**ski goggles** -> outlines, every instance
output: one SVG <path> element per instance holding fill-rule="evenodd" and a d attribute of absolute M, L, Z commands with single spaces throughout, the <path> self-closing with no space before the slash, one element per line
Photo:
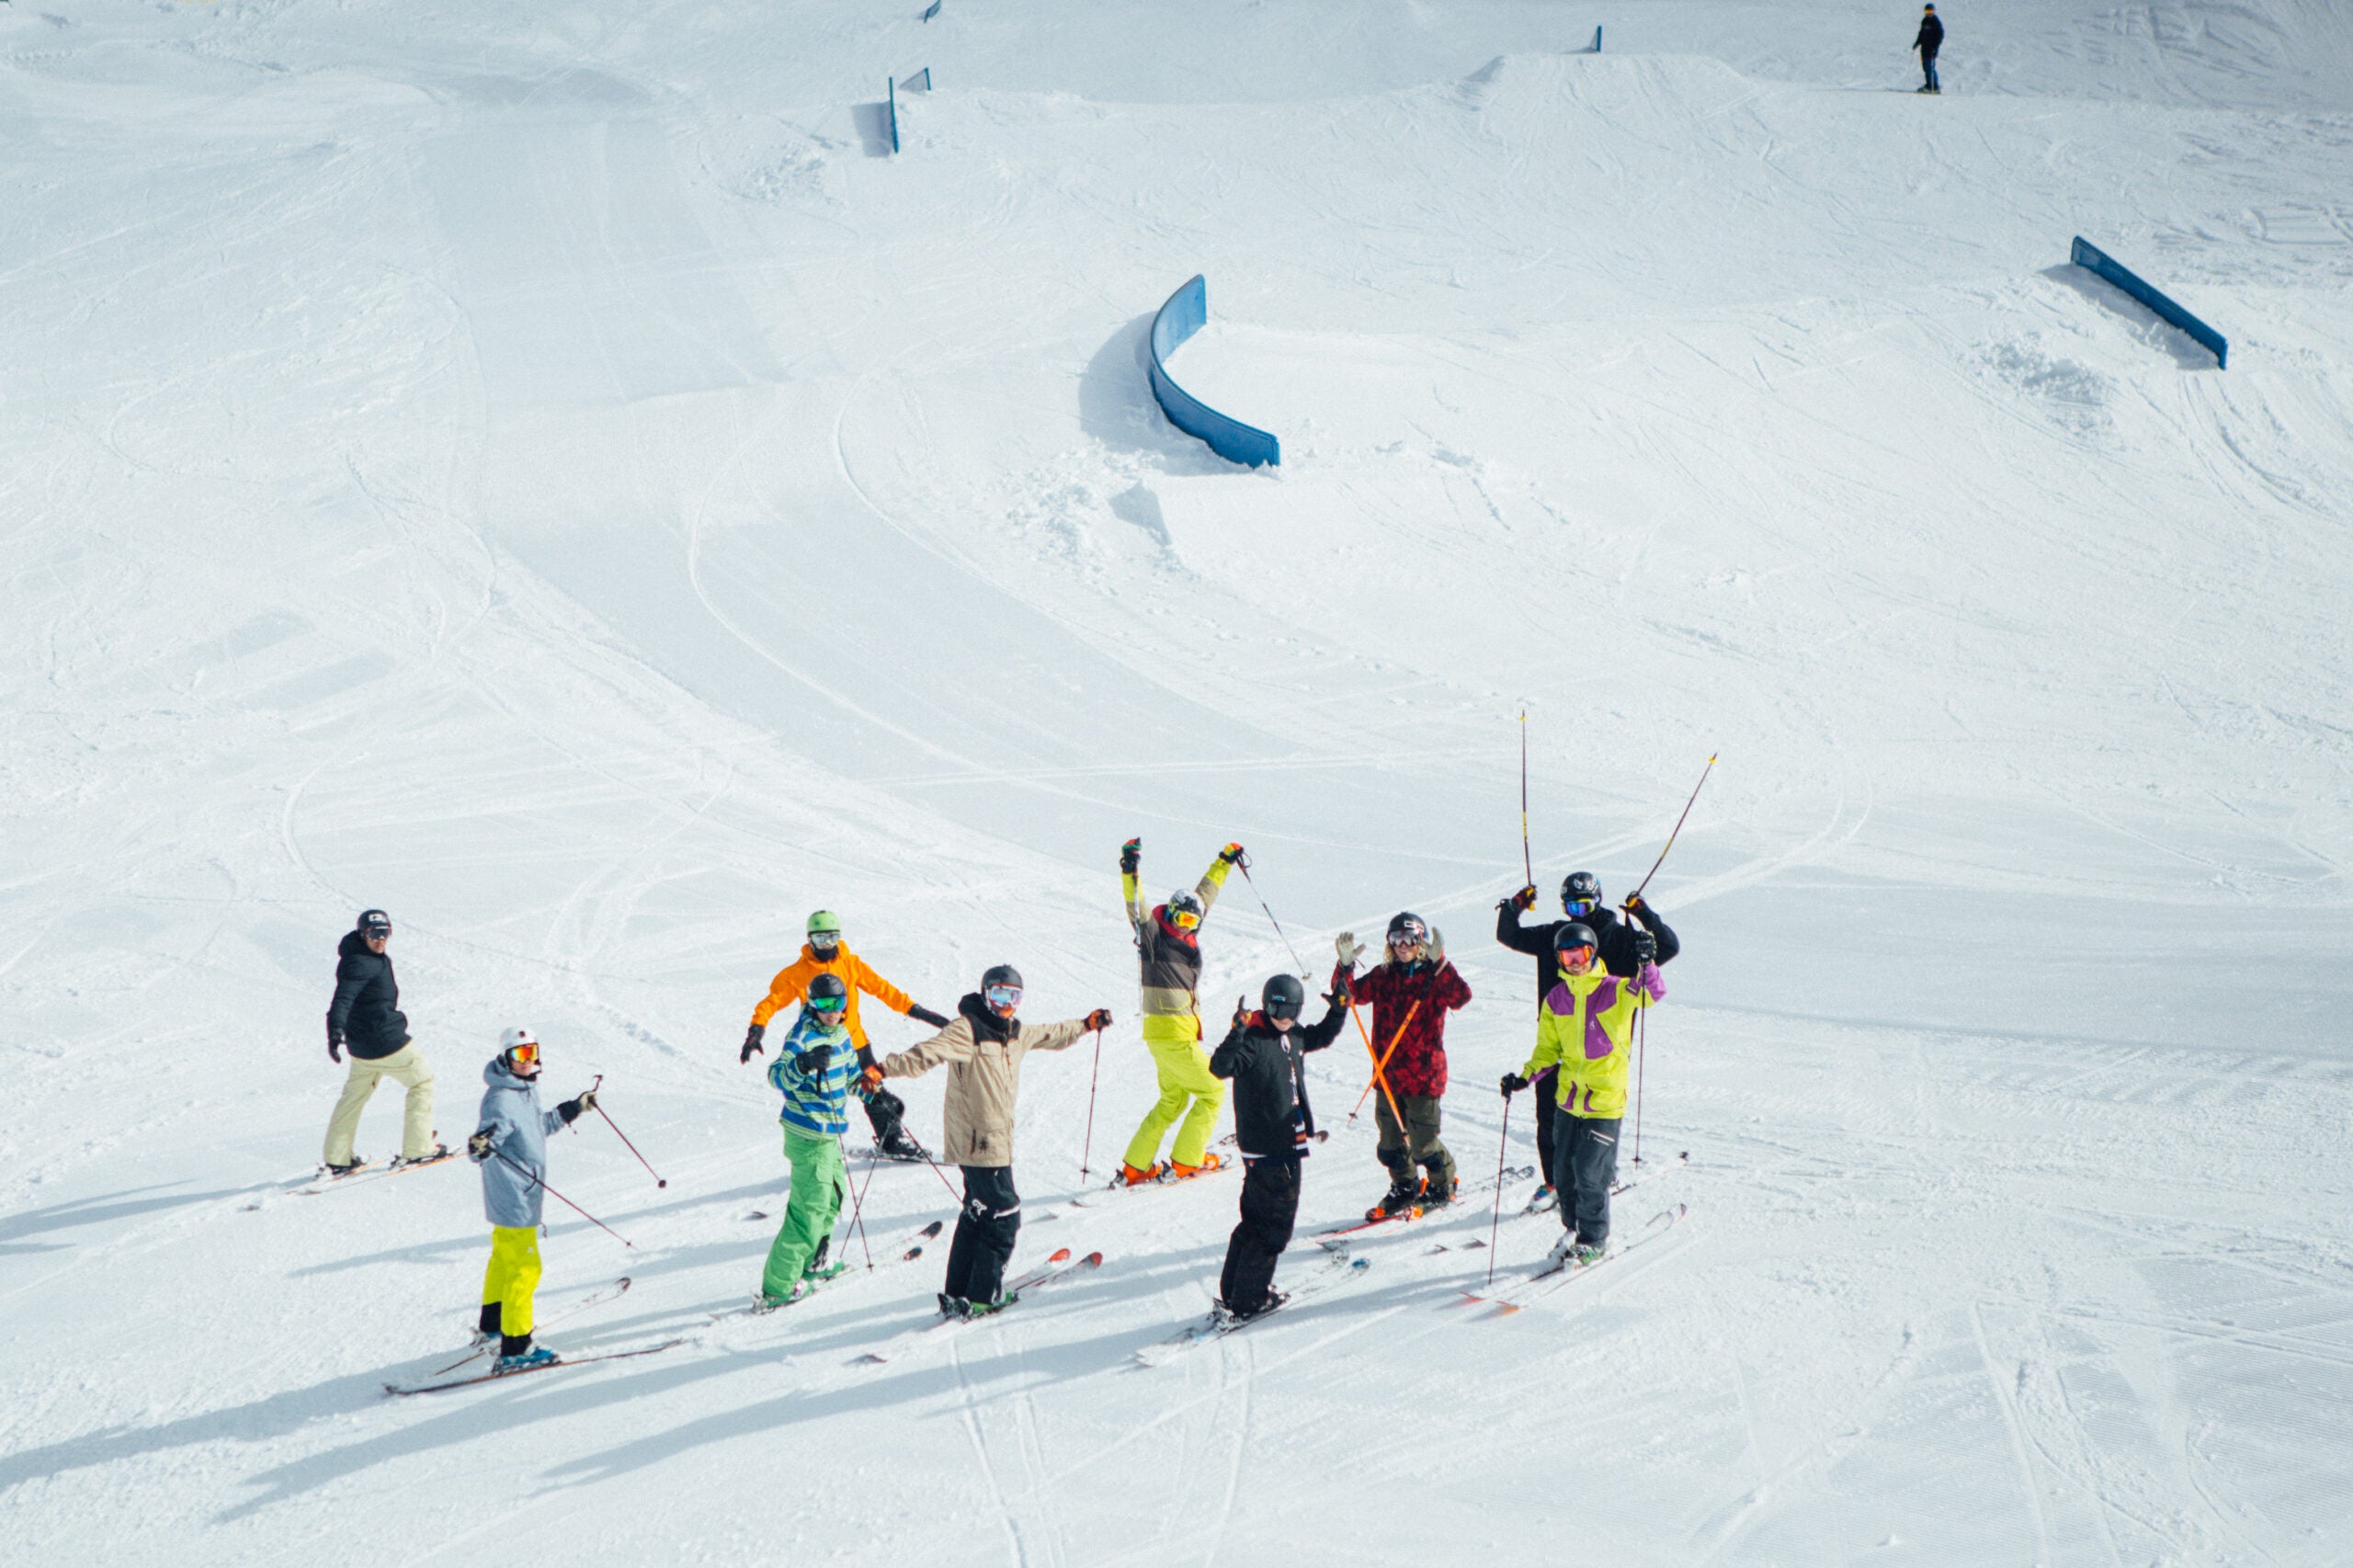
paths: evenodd
<path fill-rule="evenodd" d="M 843 1011 L 847 1006 L 847 996 L 840 997 L 813 997 L 808 999 L 807 1006 L 814 1011 L 831 1013 Z"/>
<path fill-rule="evenodd" d="M 1199 929 L 1203 916 L 1199 910 L 1172 907 L 1167 910 L 1167 918 L 1169 925 L 1179 931 L 1189 932 Z"/>
<path fill-rule="evenodd" d="M 1581 918 L 1592 913 L 1601 905 L 1597 898 L 1563 899 L 1563 908 L 1566 914 L 1573 917 Z"/>
<path fill-rule="evenodd" d="M 836 932 L 811 933 L 806 939 L 813 949 L 821 953 L 831 952 L 840 945 L 840 935 Z"/>
<path fill-rule="evenodd" d="M 991 1007 L 1009 1011 L 1017 1006 L 1023 994 L 1021 987 L 1003 984 L 997 984 L 985 987 L 984 999 Z"/>
<path fill-rule="evenodd" d="M 1429 944 L 1427 930 L 1417 926 L 1403 927 L 1388 937 L 1388 944 L 1392 949 L 1401 950 L 1416 948 L 1425 948 Z"/>
<path fill-rule="evenodd" d="M 1595 958 L 1595 949 L 1591 946 L 1580 944 L 1576 946 L 1556 949 L 1556 957 L 1564 961 L 1574 960 L 1588 967 Z"/>
<path fill-rule="evenodd" d="M 505 1054 L 510 1065 L 519 1068 L 531 1066 L 540 1062 L 540 1048 L 537 1042 L 523 1042 L 507 1048 Z"/>

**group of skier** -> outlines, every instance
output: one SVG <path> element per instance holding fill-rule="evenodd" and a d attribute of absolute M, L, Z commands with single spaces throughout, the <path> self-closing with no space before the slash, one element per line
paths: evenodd
<path fill-rule="evenodd" d="M 1377 955 L 1341 932 L 1320 1020 L 1306 1023 L 1303 977 L 1279 973 L 1264 983 L 1257 1007 L 1239 1001 L 1222 1042 L 1209 1049 L 1200 1018 L 1201 927 L 1232 870 L 1249 866 L 1241 844 L 1225 845 L 1195 886 L 1147 909 L 1140 892 L 1141 840 L 1120 848 L 1122 894 L 1140 966 L 1143 1039 L 1161 1090 L 1124 1151 L 1118 1185 L 1188 1180 L 1222 1168 L 1209 1144 L 1231 1085 L 1243 1191 L 1219 1286 L 1222 1314 L 1246 1321 L 1283 1303 L 1271 1280 L 1297 1219 L 1302 1163 L 1318 1137 L 1303 1070 L 1305 1054 L 1328 1048 L 1353 1018 L 1371 1057 L 1378 1154 L 1390 1180 L 1368 1223 L 1439 1206 L 1455 1199 L 1460 1176 L 1441 1137 L 1446 1019 L 1473 999 L 1438 931 L 1410 911 L 1393 917 Z M 915 1003 L 849 949 L 835 914 L 810 915 L 803 946 L 754 1009 L 738 1061 L 768 1051 L 767 1028 L 786 1006 L 798 1005 L 767 1072 L 778 1094 L 790 1195 L 761 1274 L 759 1307 L 796 1303 L 847 1266 L 829 1254 L 848 1187 L 842 1147 L 850 1097 L 860 1099 L 879 1157 L 929 1162 L 887 1082 L 948 1068 L 940 1158 L 961 1170 L 961 1203 L 938 1305 L 948 1316 L 986 1316 L 1014 1302 L 1004 1278 L 1020 1225 L 1020 1199 L 1013 1178 L 1015 1112 L 1023 1060 L 1031 1050 L 1063 1051 L 1113 1022 L 1108 1008 L 1045 1026 L 1021 1020 L 1022 976 L 1009 964 L 992 966 L 949 1017 Z M 1605 1252 L 1635 1015 L 1665 996 L 1658 968 L 1680 950 L 1677 936 L 1638 895 L 1621 922 L 1589 871 L 1563 883 L 1562 919 L 1529 923 L 1538 892 L 1529 885 L 1497 903 L 1496 940 L 1536 960 L 1539 1004 L 1535 1045 L 1522 1068 L 1501 1078 L 1503 1095 L 1537 1091 L 1541 1179 L 1556 1195 L 1563 1232 L 1553 1258 L 1590 1261 Z M 553 1358 L 531 1342 L 547 1135 L 597 1107 L 594 1088 L 548 1110 L 539 1101 L 540 1044 L 527 1028 L 512 1027 L 483 1072 L 485 1096 L 466 1153 L 483 1170 L 485 1214 L 493 1228 L 477 1347 L 498 1346 L 497 1370 L 521 1370 Z M 361 1108 L 385 1077 L 408 1089 L 400 1168 L 450 1157 L 431 1131 L 432 1076 L 406 1029 L 388 951 L 391 920 L 370 909 L 343 940 L 328 1026 L 330 1056 L 353 1060 L 326 1137 L 325 1165 L 336 1176 L 358 1167 L 352 1142 Z M 878 1056 L 860 1020 L 862 994 L 937 1031 L 904 1051 Z"/>

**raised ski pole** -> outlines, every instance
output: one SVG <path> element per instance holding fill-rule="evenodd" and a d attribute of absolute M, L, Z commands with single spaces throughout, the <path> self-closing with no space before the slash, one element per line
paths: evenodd
<path fill-rule="evenodd" d="M 631 1153 L 656 1180 L 658 1188 L 666 1188 L 666 1179 L 661 1178 L 635 1146 L 612 1120 L 599 1099 L 594 1108 L 608 1123 Z M 600 1087 L 603 1074 L 597 1075 L 592 1085 L 592 1093 Z"/>
<path fill-rule="evenodd" d="M 1626 902 L 1630 905 L 1639 903 L 1649 881 L 1662 864 L 1686 821 L 1700 790 L 1716 763 L 1717 756 L 1711 754 L 1703 770 L 1701 778 L 1694 789 L 1659 856 L 1641 883 Z"/>
<path fill-rule="evenodd" d="M 1500 1203 L 1502 1193 L 1504 1165 L 1507 1148 L 1509 1113 L 1511 1107 L 1511 1096 L 1506 1095 L 1502 1120 L 1494 1214 L 1491 1218 L 1490 1265 L 1487 1279 L 1488 1287 L 1493 1286 L 1496 1256 L 1495 1249 L 1499 1230 Z"/>
<path fill-rule="evenodd" d="M 543 1178 L 514 1161 L 500 1151 L 494 1148 L 492 1152 L 502 1162 L 531 1183 L 555 1197 L 592 1223 L 621 1242 L 624 1246 L 633 1247 L 633 1244 L 549 1185 Z"/>
<path fill-rule="evenodd" d="M 1103 1030 L 1099 1028 L 1094 1031 L 1096 1038 L 1093 1065 L 1090 1074 L 1090 1091 L 1085 1139 L 1082 1156 L 1082 1182 L 1087 1180 L 1091 1174 L 1091 1131 L 1096 1101 L 1097 1082 L 1099 1075 L 1100 1054 Z"/>
<path fill-rule="evenodd" d="M 1524 708 L 1519 717 L 1521 730 L 1520 788 L 1522 811 L 1523 858 L 1527 885 L 1533 888 L 1532 858 L 1529 835 L 1528 744 L 1527 734 L 1527 715 Z"/>
<path fill-rule="evenodd" d="M 1296 949 L 1283 931 L 1267 902 L 1256 887 L 1255 880 L 1251 877 L 1248 858 L 1245 856 L 1235 861 L 1267 916 L 1271 925 L 1289 950 L 1302 982 L 1309 978 L 1307 970 Z"/>

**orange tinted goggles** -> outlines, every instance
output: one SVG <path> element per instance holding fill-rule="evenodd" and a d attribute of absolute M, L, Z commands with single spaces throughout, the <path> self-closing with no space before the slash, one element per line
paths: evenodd
<path fill-rule="evenodd" d="M 523 1066 L 538 1064 L 541 1048 L 535 1042 L 526 1042 L 508 1048 L 507 1056 L 516 1066 Z"/>

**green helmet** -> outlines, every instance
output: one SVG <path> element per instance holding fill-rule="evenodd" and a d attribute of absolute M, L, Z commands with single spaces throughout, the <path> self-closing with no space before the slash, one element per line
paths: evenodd
<path fill-rule="evenodd" d="M 813 945 L 828 945 L 839 942 L 841 935 L 841 926 L 837 915 L 830 910 L 821 909 L 810 915 L 806 926 L 806 934 Z"/>

